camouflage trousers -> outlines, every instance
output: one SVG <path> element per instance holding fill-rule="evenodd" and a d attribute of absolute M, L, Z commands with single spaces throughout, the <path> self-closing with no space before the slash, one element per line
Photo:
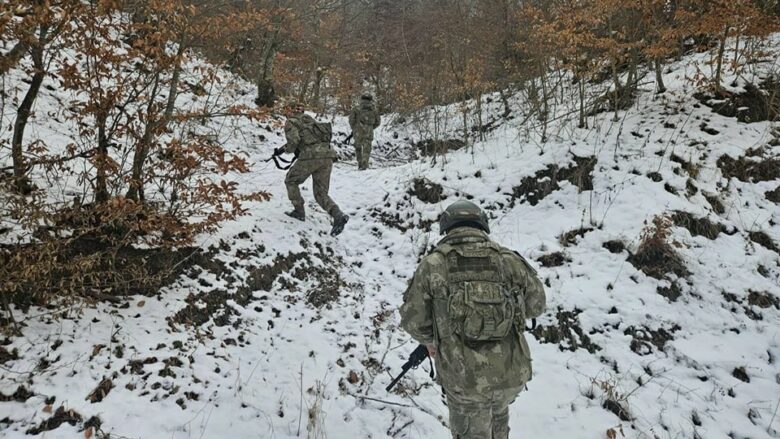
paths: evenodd
<path fill-rule="evenodd" d="M 354 140 L 355 144 L 356 153 L 356 157 L 359 169 L 363 170 L 369 168 L 369 162 L 370 156 L 372 149 L 372 145 L 373 137 L 358 137 L 356 136 Z"/>
<path fill-rule="evenodd" d="M 335 218 L 341 214 L 341 210 L 329 195 L 330 178 L 332 173 L 333 161 L 331 158 L 321 158 L 317 159 L 299 159 L 291 166 L 287 173 L 285 180 L 285 184 L 288 192 L 288 196 L 294 208 L 302 212 L 304 211 L 304 200 L 301 194 L 299 186 L 302 184 L 311 176 L 313 185 L 313 191 L 316 202 L 329 214 Z"/>
<path fill-rule="evenodd" d="M 447 390 L 447 405 L 449 409 L 450 427 L 453 439 L 508 439 L 509 431 L 508 421 L 509 419 L 508 408 L 523 388 L 510 388 L 479 395 L 468 395 L 454 391 Z"/>

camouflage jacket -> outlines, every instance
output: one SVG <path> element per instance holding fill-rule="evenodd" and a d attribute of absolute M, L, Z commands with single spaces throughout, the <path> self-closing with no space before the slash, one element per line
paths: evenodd
<path fill-rule="evenodd" d="M 532 376 L 530 351 L 524 336 L 525 320 L 538 317 L 545 308 L 545 295 L 543 287 L 535 272 L 521 256 L 491 241 L 486 233 L 474 228 L 462 227 L 453 230 L 437 245 L 437 249 L 421 261 L 404 296 L 404 302 L 400 309 L 402 327 L 419 343 L 436 345 L 438 351 L 435 360 L 439 383 L 446 389 L 467 393 L 480 393 L 513 387 L 522 387 Z M 505 291 L 509 291 L 516 301 L 514 323 L 507 336 L 497 341 L 475 343 L 466 341 L 453 329 L 452 314 L 454 300 L 448 286 L 448 267 L 445 254 L 438 250 L 443 247 L 458 248 L 469 245 L 472 249 L 493 248 L 501 259 Z"/>
<path fill-rule="evenodd" d="M 381 117 L 373 101 L 361 100 L 360 104 L 354 107 L 351 112 L 349 118 L 349 124 L 355 137 L 360 138 L 373 138 L 373 131 L 381 124 Z"/>
<path fill-rule="evenodd" d="M 311 159 L 336 158 L 336 153 L 330 146 L 331 133 L 329 124 L 317 123 L 311 116 L 304 114 L 298 114 L 287 119 L 284 129 L 287 142 L 284 146 L 285 152 L 290 153 L 298 152 L 300 159 Z"/>

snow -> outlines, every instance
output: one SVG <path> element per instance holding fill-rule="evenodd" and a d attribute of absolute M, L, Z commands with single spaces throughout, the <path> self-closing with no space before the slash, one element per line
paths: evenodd
<path fill-rule="evenodd" d="M 763 197 L 780 182 L 748 183 L 725 179 L 716 163 L 723 153 L 735 157 L 768 142 L 771 123 L 746 124 L 718 115 L 690 97 L 694 91 L 685 80 L 709 55 L 695 54 L 671 65 L 664 78 L 670 91 L 657 98 L 649 89 L 614 123 L 610 112 L 589 121 L 593 129 L 576 129 L 566 118 L 550 125 L 551 141 L 540 143 L 539 129 L 519 124 L 524 115 L 503 122 L 483 140 L 439 159 L 416 158 L 409 145 L 432 130 L 415 122 L 394 125 L 387 116 L 376 135 L 377 159 L 370 171 L 358 171 L 346 145 L 338 145 L 343 160 L 335 164 L 330 194 L 351 219 L 340 237 L 329 237 L 330 220 L 314 202 L 307 183 L 307 223 L 289 219 L 283 172 L 262 161 L 284 142 L 280 128 L 246 123 L 238 127 L 211 125 L 223 141 L 252 158 L 252 173 L 234 177 L 245 190 L 266 189 L 274 196 L 267 202 L 249 204 L 249 214 L 200 239 L 197 246 L 216 249 L 216 256 L 238 280 L 205 270 L 194 278 L 183 276 L 155 297 L 132 297 L 125 306 L 101 304 L 73 309 L 33 309 L 17 316 L 23 321 L 22 336 L 7 338 L 5 350 L 18 350 L 19 358 L 0 365 L 0 394 L 9 395 L 23 384 L 36 394 L 24 402 L 0 402 L 0 436 L 14 439 L 48 418 L 46 398 L 89 418 L 97 415 L 109 437 L 152 438 L 226 437 L 447 438 L 447 411 L 438 388 L 429 381 L 426 363 L 401 381 L 398 394 L 383 391 L 415 345 L 398 327 L 397 307 L 419 257 L 439 239 L 436 218 L 448 204 L 466 194 L 490 213 L 493 238 L 527 256 L 547 284 L 548 308 L 538 325 L 558 325 L 557 311 L 575 311 L 583 332 L 599 349 L 592 353 L 567 341 L 546 344 L 529 334 L 535 376 L 510 409 L 511 437 L 604 438 L 609 428 L 622 429 L 629 438 L 780 438 L 780 421 L 774 414 L 780 401 L 780 310 L 747 305 L 750 290 L 780 297 L 780 255 L 750 241 L 748 232 L 762 230 L 780 244 L 780 207 Z M 679 282 L 683 295 L 673 303 L 655 291 L 671 282 L 647 277 L 626 260 L 628 251 L 613 255 L 601 244 L 618 238 L 635 252 L 643 229 L 655 216 L 675 209 L 706 217 L 736 231 L 710 240 L 673 226 L 671 236 L 691 275 Z M 277 277 L 270 291 L 252 291 L 249 303 L 229 299 L 223 307 L 235 310 L 226 326 L 211 320 L 193 329 L 170 319 L 186 305 L 189 294 L 202 298 L 195 306 L 206 307 L 205 293 L 223 290 L 235 295 L 255 269 L 274 265 L 277 257 L 309 252 Z M 573 157 L 597 156 L 592 190 L 581 191 L 569 181 L 534 206 L 512 198 L 513 186 L 551 164 L 573 165 Z M 31 135 L 61 146 L 69 142 L 67 129 L 40 116 L 57 106 L 56 92 L 48 90 L 38 103 Z M 673 332 L 663 350 L 653 346 L 643 356 L 631 351 L 630 327 Z M 442 185 L 446 199 L 430 205 L 407 193 L 418 176 Z M 698 165 L 697 194 L 686 197 L 687 173 L 669 159 L 672 152 Z M 460 119 L 454 106 L 435 110 L 443 120 L 439 138 L 456 137 Z M 326 285 L 335 276 L 338 299 L 318 309 L 306 300 Z M 92 403 L 84 398 L 107 376 L 115 385 L 102 402 Z M 84 422 L 42 433 L 47 438 L 83 436 Z M 624 404 L 634 420 L 623 421 L 602 406 L 608 396 Z M 558 267 L 540 267 L 535 259 L 560 250 L 571 260 Z M 721 193 L 727 213 L 718 216 L 701 193 Z M 559 241 L 560 234 L 582 227 L 594 227 L 567 247 Z M 237 82 L 231 98 L 251 105 L 251 86 Z M 348 132 L 345 117 L 330 114 L 337 140 Z M 10 76 L 11 93 L 19 93 L 20 72 Z M 494 97 L 485 112 L 500 115 L 500 100 Z M 742 366 L 751 380 L 745 383 L 732 374 Z M 520 94 L 511 101 L 519 113 L 525 105 Z M 699 129 L 703 122 L 720 132 L 713 136 Z M 743 304 L 726 302 L 724 293 L 734 294 Z M 746 306 L 763 316 L 760 321 L 749 318 Z M 655 183 L 645 174 L 658 171 L 663 180 Z M 378 216 L 397 217 L 395 227 Z M 760 264 L 770 273 L 766 277 L 756 270 Z M 358 382 L 347 380 L 353 370 Z"/>

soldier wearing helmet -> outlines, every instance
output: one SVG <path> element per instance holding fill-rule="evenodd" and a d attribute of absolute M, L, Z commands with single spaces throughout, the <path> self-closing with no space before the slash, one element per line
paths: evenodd
<path fill-rule="evenodd" d="M 545 309 L 545 292 L 534 270 L 519 254 L 491 241 L 487 216 L 479 207 L 469 201 L 458 201 L 449 206 L 440 217 L 440 232 L 445 235 L 433 251 L 421 261 L 404 296 L 404 302 L 400 309 L 402 327 L 418 342 L 426 345 L 435 362 L 439 382 L 446 393 L 452 437 L 456 439 L 508 439 L 508 408 L 532 376 L 530 351 L 523 334 L 526 320 L 538 317 Z"/>
<path fill-rule="evenodd" d="M 330 181 L 333 165 L 336 158 L 336 153 L 330 146 L 332 134 L 331 124 L 318 122 L 313 118 L 303 112 L 303 106 L 295 102 L 285 108 L 287 119 L 284 130 L 287 143 L 274 151 L 275 155 L 286 153 L 295 154 L 297 159 L 289 169 L 285 179 L 285 183 L 290 201 L 293 206 L 293 210 L 285 213 L 289 216 L 301 221 L 305 221 L 304 200 L 300 191 L 300 185 L 311 177 L 315 201 L 334 219 L 330 235 L 337 236 L 342 232 L 349 219 L 329 195 Z"/>
<path fill-rule="evenodd" d="M 352 130 L 356 152 L 356 157 L 358 164 L 359 170 L 364 170 L 368 169 L 373 140 L 374 130 L 381 124 L 381 117 L 370 93 L 366 93 L 361 96 L 359 104 L 352 109 L 349 116 L 349 124 Z"/>

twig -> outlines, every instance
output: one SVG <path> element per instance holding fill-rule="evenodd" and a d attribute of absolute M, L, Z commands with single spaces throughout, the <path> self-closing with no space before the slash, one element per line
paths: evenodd
<path fill-rule="evenodd" d="M 348 393 L 349 395 L 355 397 L 353 398 L 364 400 L 368 400 L 388 405 L 397 406 L 401 407 L 412 408 L 412 406 L 407 404 L 393 402 L 375 398 L 355 394 L 351 393 Z"/>
<path fill-rule="evenodd" d="M 777 414 L 778 410 L 779 407 L 780 409 L 780 399 L 778 399 L 778 403 L 777 404 L 773 415 L 767 428 L 767 432 L 771 434 L 773 422 Z"/>
<path fill-rule="evenodd" d="M 301 362 L 300 369 L 300 384 L 299 386 L 300 390 L 299 413 L 298 429 L 297 430 L 296 436 L 300 436 L 302 418 L 303 398 L 303 365 Z"/>

